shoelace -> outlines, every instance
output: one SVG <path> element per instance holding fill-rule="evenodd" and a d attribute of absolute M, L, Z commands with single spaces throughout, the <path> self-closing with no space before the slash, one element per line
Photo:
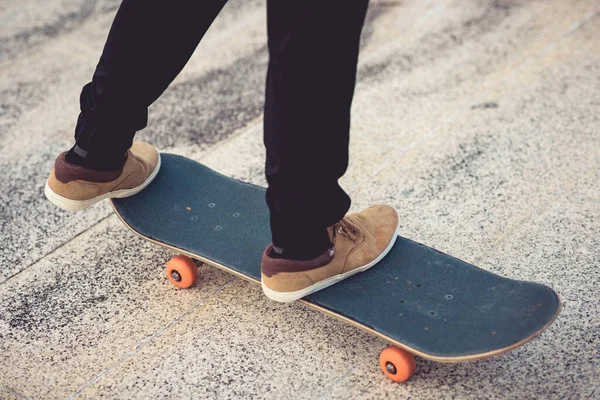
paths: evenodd
<path fill-rule="evenodd" d="M 350 239 L 355 242 L 361 235 L 361 231 L 359 227 L 348 218 L 344 218 L 335 224 L 335 230 L 336 234 L 342 234 Z"/>

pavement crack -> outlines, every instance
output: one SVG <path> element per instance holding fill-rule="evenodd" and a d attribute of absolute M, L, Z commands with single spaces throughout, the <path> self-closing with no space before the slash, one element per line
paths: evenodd
<path fill-rule="evenodd" d="M 104 376 L 110 373 L 122 364 L 136 355 L 145 346 L 154 342 L 168 330 L 177 324 L 188 315 L 203 305 L 214 296 L 216 295 L 232 282 L 237 279 L 234 275 L 224 283 L 208 294 L 190 308 L 161 328 L 148 338 L 143 340 L 134 346 L 133 350 L 125 354 L 108 368 L 106 368 L 68 397 L 69 400 L 78 396 L 84 391 L 96 383 Z"/>
<path fill-rule="evenodd" d="M 0 386 L 0 393 L 3 392 L 9 393 L 9 394 L 14 396 L 19 399 L 31 399 L 31 397 L 28 397 L 11 388 L 4 386 Z"/>
<path fill-rule="evenodd" d="M 102 218 L 88 227 L 62 243 L 48 252 L 39 257 L 35 260 L 30 263 L 26 266 L 20 269 L 14 274 L 9 276 L 4 280 L 0 281 L 0 285 L 6 284 L 8 281 L 17 276 L 34 265 L 50 255 L 54 253 L 74 240 L 80 236 L 84 234 L 112 216 L 113 214 L 111 211 L 111 213 Z"/>

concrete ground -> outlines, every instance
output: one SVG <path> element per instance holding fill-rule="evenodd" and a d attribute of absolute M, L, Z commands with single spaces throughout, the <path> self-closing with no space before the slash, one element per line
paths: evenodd
<path fill-rule="evenodd" d="M 187 291 L 172 288 L 162 270 L 171 253 L 136 237 L 118 221 L 105 202 L 76 215 L 61 211 L 43 199 L 43 185 L 57 153 L 71 146 L 80 88 L 90 78 L 118 4 L 118 0 L 8 0 L 0 3 L 0 382 L 0 398 L 344 398 L 528 398 L 577 399 L 600 398 L 600 3 L 596 0 L 434 0 L 372 1 L 365 29 L 353 113 L 350 168 L 342 183 L 354 198 L 353 211 L 379 201 L 399 208 L 403 235 L 507 277 L 541 282 L 556 289 L 565 305 L 556 322 L 538 339 L 503 356 L 473 363 L 449 365 L 418 359 L 416 377 L 402 385 L 386 380 L 378 368 L 378 354 L 387 344 L 374 336 L 298 304 L 279 305 L 263 298 L 260 288 L 203 265 L 200 284 Z M 180 77 L 151 108 L 149 126 L 137 136 L 165 150 L 188 156 L 234 177 L 264 185 L 261 136 L 263 91 L 266 62 L 265 1 L 232 0 L 217 19 Z"/>

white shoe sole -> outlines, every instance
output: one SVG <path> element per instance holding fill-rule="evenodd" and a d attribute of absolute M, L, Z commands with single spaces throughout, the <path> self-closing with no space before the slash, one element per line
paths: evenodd
<path fill-rule="evenodd" d="M 279 302 L 290 302 L 298 300 L 308 295 L 328 287 L 334 284 L 350 277 L 358 273 L 363 272 L 374 266 L 388 254 L 392 248 L 398 236 L 398 233 L 400 221 L 398 219 L 398 225 L 392 240 L 383 252 L 373 261 L 363 266 L 354 269 L 345 273 L 332 276 L 303 289 L 291 292 L 279 292 L 271 289 L 265 286 L 264 282 L 261 281 L 262 289 L 266 296 L 272 300 Z"/>
<path fill-rule="evenodd" d="M 58 194 L 51 189 L 47 181 L 46 183 L 44 191 L 46 198 L 52 203 L 63 210 L 70 211 L 79 211 L 87 208 L 100 201 L 111 198 L 123 198 L 132 196 L 138 193 L 146 187 L 153 181 L 160 169 L 161 163 L 161 158 L 159 153 L 158 163 L 155 169 L 149 177 L 140 185 L 134 188 L 117 190 L 103 194 L 87 200 L 75 200 L 67 198 Z"/>

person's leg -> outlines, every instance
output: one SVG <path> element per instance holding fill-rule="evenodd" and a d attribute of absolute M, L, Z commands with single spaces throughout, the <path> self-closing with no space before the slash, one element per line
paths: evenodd
<path fill-rule="evenodd" d="M 66 156 L 66 161 L 96 170 L 113 170 L 123 167 L 126 152 L 131 146 L 135 132 L 144 128 L 147 122 L 147 109 L 163 92 L 186 64 L 201 39 L 227 0 L 184 0 L 172 1 L 150 0 L 124 0 L 117 13 L 91 83 L 84 86 L 80 98 L 81 112 L 78 119 L 75 134 L 76 144 Z"/>
<path fill-rule="evenodd" d="M 261 263 L 261 283 L 264 293 L 273 300 L 284 302 L 293 301 L 320 290 L 374 266 L 391 250 L 397 237 L 399 218 L 395 208 L 384 205 L 377 205 L 355 214 L 346 215 L 350 205 L 350 199 L 337 182 L 347 169 L 351 104 L 354 90 L 360 35 L 367 8 L 367 0 L 289 1 L 268 0 L 268 22 L 270 59 L 266 92 L 264 141 L 267 149 L 266 174 L 268 182 L 267 201 L 270 211 L 273 243 L 265 249 Z"/>
<path fill-rule="evenodd" d="M 81 111 L 75 131 L 76 144 L 68 152 L 62 153 L 57 157 L 44 190 L 46 197 L 58 207 L 71 211 L 82 210 L 106 198 L 125 197 L 134 195 L 151 183 L 160 169 L 161 160 L 159 152 L 150 144 L 132 141 L 135 133 L 147 125 L 147 107 L 156 100 L 174 79 L 186 63 L 211 23 L 225 4 L 227 0 L 123 0 L 112 26 L 103 52 L 91 82 L 84 86 L 80 98 Z"/>
<path fill-rule="evenodd" d="M 360 36 L 369 0 L 290 1 L 268 0 L 269 70 L 268 68 L 264 121 L 264 140 L 267 151 L 266 174 L 268 183 L 267 202 L 270 210 L 273 245 L 283 251 L 283 257 L 306 260 L 316 257 L 332 246 L 327 228 L 343 218 L 350 206 L 350 198 L 338 184 L 338 180 L 347 170 L 351 103 L 354 91 Z"/>

